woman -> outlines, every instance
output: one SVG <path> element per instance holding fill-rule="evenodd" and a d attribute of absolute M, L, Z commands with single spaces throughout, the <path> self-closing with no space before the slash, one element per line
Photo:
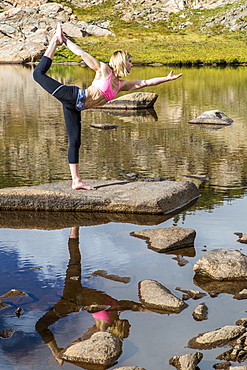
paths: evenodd
<path fill-rule="evenodd" d="M 81 116 L 80 111 L 104 105 L 108 101 L 114 99 L 118 92 L 123 91 L 133 91 L 148 86 L 153 86 L 179 78 L 183 74 L 173 75 L 172 71 L 165 77 L 160 77 L 143 80 L 131 81 L 120 79 L 130 73 L 133 65 L 131 55 L 124 51 L 116 51 L 111 57 L 109 65 L 99 61 L 66 38 L 59 23 L 47 49 L 33 73 L 34 80 L 40 84 L 44 89 L 59 100 L 63 105 L 64 116 L 69 140 L 68 158 L 72 180 L 72 189 L 77 190 L 77 189 L 94 190 L 96 189 L 84 183 L 80 177 L 79 170 L 79 150 L 81 143 Z M 75 54 L 81 57 L 87 66 L 96 72 L 95 77 L 92 83 L 86 90 L 78 88 L 77 86 L 65 86 L 46 75 L 51 65 L 57 46 L 64 44 Z"/>

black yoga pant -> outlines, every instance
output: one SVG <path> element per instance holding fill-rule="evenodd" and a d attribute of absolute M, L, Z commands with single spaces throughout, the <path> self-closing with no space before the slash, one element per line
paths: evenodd
<path fill-rule="evenodd" d="M 49 93 L 59 100 L 63 105 L 63 110 L 67 133 L 68 133 L 69 140 L 68 159 L 69 163 L 74 164 L 79 162 L 79 150 L 81 143 L 81 113 L 75 108 L 79 88 L 76 86 L 69 86 L 63 85 L 59 82 L 46 75 L 46 73 L 49 69 L 52 63 L 51 59 L 45 56 L 43 56 L 33 72 L 33 76 L 34 80 L 38 83 Z"/>

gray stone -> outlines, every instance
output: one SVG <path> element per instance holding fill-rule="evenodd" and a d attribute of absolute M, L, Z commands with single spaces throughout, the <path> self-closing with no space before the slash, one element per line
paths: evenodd
<path fill-rule="evenodd" d="M 171 227 L 156 229 L 149 229 L 139 230 L 131 233 L 132 236 L 135 236 L 146 240 L 149 248 L 158 252 L 165 252 L 173 250 L 185 248 L 189 246 L 193 246 L 196 233 L 194 229 L 188 229 L 176 226 Z"/>
<path fill-rule="evenodd" d="M 234 121 L 231 119 L 223 113 L 217 110 L 212 110 L 210 111 L 206 111 L 196 118 L 189 121 L 189 123 L 196 124 L 205 124 L 224 125 L 229 125 Z"/>
<path fill-rule="evenodd" d="M 138 286 L 139 288 L 139 297 L 142 303 L 148 308 L 155 311 L 169 313 L 167 312 L 174 313 L 178 313 L 188 306 L 184 301 L 177 297 L 168 289 L 159 282 L 155 280 L 146 279 L 141 281 Z"/>
<path fill-rule="evenodd" d="M 71 181 L 67 181 L 42 185 L 38 186 L 0 189 L 0 210 L 29 210 L 70 211 L 109 212 L 126 213 L 149 214 L 160 214 L 169 213 L 177 209 L 188 205 L 199 197 L 199 192 L 197 188 L 193 183 L 185 181 L 179 182 L 170 181 L 144 182 L 112 181 L 88 180 L 87 183 L 92 186 L 96 187 L 96 191 L 76 190 L 71 190 Z"/>
<path fill-rule="evenodd" d="M 210 349 L 214 348 L 218 346 L 226 345 L 230 341 L 235 338 L 238 337 L 243 334 L 246 330 L 244 326 L 241 326 L 229 325 L 220 328 L 213 331 L 206 332 L 198 335 L 198 336 L 193 338 L 189 341 L 188 345 L 190 348 L 201 349 Z"/>
<path fill-rule="evenodd" d="M 193 318 L 197 321 L 200 321 L 207 320 L 208 310 L 208 309 L 204 302 L 202 302 L 196 307 L 192 314 Z"/>
<path fill-rule="evenodd" d="M 197 366 L 197 365 L 201 360 L 203 358 L 203 354 L 198 352 L 194 352 L 194 353 L 187 354 L 182 356 L 176 356 L 172 357 L 169 361 L 169 364 L 175 367 L 179 370 L 194 370 L 198 369 Z"/>
<path fill-rule="evenodd" d="M 154 93 L 144 92 L 134 92 L 136 93 L 127 94 L 108 102 L 104 105 L 100 107 L 94 109 L 111 109 L 109 108 L 116 109 L 146 109 L 153 108 L 154 104 L 158 98 L 158 94 Z"/>
<path fill-rule="evenodd" d="M 122 342 L 119 338 L 112 334 L 107 332 L 97 332 L 92 335 L 89 339 L 79 342 L 70 346 L 59 356 L 60 358 L 68 361 L 75 362 L 90 364 L 107 366 L 112 366 L 121 354 L 122 352 Z"/>
<path fill-rule="evenodd" d="M 247 256 L 243 255 L 241 252 L 222 249 L 216 249 L 211 251 L 206 254 L 195 263 L 193 270 L 198 274 L 205 275 L 213 279 L 220 280 L 241 280 L 247 278 Z"/>

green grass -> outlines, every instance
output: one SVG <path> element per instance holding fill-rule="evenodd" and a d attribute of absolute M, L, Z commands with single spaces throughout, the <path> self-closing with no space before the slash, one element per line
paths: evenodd
<path fill-rule="evenodd" d="M 207 28 L 202 27 L 208 19 L 217 16 L 237 4 L 211 10 L 187 10 L 177 14 L 171 14 L 168 21 L 149 24 L 132 21 L 128 23 L 121 20 L 113 6 L 115 1 L 109 0 L 100 5 L 82 9 L 72 9 L 78 18 L 89 23 L 96 22 L 100 20 L 109 20 L 111 25 L 111 30 L 115 33 L 116 37 L 101 37 L 89 36 L 73 40 L 86 51 L 102 61 L 108 62 L 111 54 L 117 49 L 123 49 L 128 51 L 132 54 L 134 64 L 149 64 L 153 63 L 174 64 L 196 64 L 201 63 L 210 64 L 217 63 L 231 64 L 236 63 L 243 64 L 247 62 L 246 34 L 242 32 L 232 32 L 219 26 L 215 27 Z M 55 59 L 56 62 L 80 62 L 80 58 L 73 55 L 64 47 L 58 50 Z M 192 23 L 186 27 L 181 29 L 180 25 L 188 21 Z"/>

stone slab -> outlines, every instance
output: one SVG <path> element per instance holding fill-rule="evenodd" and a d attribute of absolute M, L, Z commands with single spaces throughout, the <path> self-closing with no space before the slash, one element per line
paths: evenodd
<path fill-rule="evenodd" d="M 199 197 L 199 192 L 196 186 L 192 183 L 188 181 L 182 181 L 132 182 L 120 180 L 101 181 L 99 180 L 84 180 L 90 185 L 96 187 L 96 191 L 78 190 L 71 190 L 71 181 L 65 181 L 28 187 L 10 188 L 0 189 L 0 210 L 39 211 L 71 211 L 125 213 L 148 214 L 165 214 L 171 212 L 188 204 Z"/>

